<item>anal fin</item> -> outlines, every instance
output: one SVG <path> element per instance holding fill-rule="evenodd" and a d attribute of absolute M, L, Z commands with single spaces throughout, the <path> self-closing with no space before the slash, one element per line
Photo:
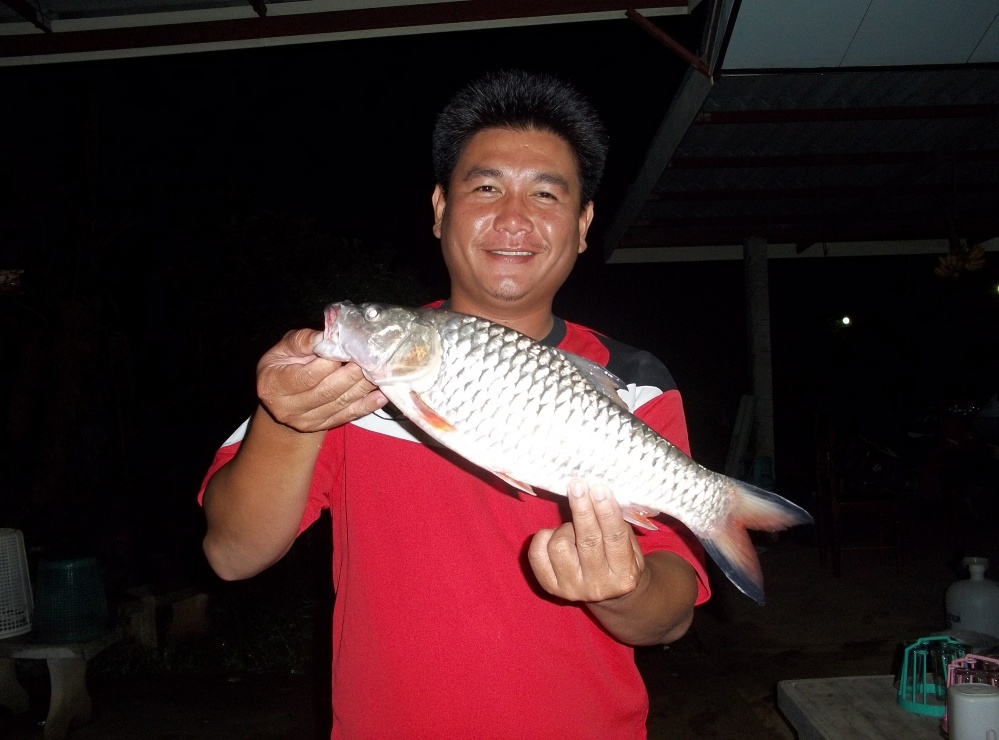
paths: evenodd
<path fill-rule="evenodd" d="M 622 513 L 625 520 L 634 525 L 645 529 L 654 531 L 658 529 L 658 525 L 649 518 L 657 515 L 661 512 L 645 507 L 641 507 L 633 505 L 622 506 Z"/>
<path fill-rule="evenodd" d="M 523 483 L 503 473 L 495 471 L 491 471 L 496 475 L 511 486 L 517 489 L 533 496 L 538 495 L 529 484 Z"/>

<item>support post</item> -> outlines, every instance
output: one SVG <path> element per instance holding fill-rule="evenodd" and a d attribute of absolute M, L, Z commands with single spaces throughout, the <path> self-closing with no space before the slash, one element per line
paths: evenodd
<path fill-rule="evenodd" d="M 747 321 L 750 373 L 752 392 L 755 402 L 753 454 L 755 458 L 769 458 L 772 467 L 774 460 L 773 396 L 767 245 L 765 238 L 749 237 L 744 244 L 744 271 L 746 291 Z"/>

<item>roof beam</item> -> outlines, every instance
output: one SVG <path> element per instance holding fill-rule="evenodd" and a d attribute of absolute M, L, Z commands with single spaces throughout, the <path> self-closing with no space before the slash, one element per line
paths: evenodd
<path fill-rule="evenodd" d="M 732 124 L 832 122 L 875 121 L 987 117 L 999 114 L 999 104 L 982 104 L 892 106 L 882 107 L 826 108 L 759 110 L 703 111 L 696 118 L 694 123 L 707 125 Z"/>
<path fill-rule="evenodd" d="M 31 23 L 37 28 L 49 35 L 52 31 L 50 20 L 41 11 L 26 0 L 0 0 L 0 2 Z"/>
<path fill-rule="evenodd" d="M 745 168 L 782 167 L 805 167 L 901 164 L 914 164 L 924 162 L 938 153 L 902 151 L 899 152 L 860 152 L 821 154 L 781 155 L 700 156 L 677 156 L 670 161 L 669 167 L 675 169 Z M 974 149 L 962 151 L 949 152 L 948 156 L 959 162 L 992 161 L 999 160 L 999 149 Z"/>
<path fill-rule="evenodd" d="M 721 189 L 694 191 L 667 191 L 653 192 L 648 200 L 652 202 L 716 202 L 737 201 L 847 198 L 865 198 L 885 195 L 883 186 L 854 186 L 832 187 Z M 968 194 L 987 193 L 999 191 L 999 182 L 975 182 L 967 183 L 901 186 L 894 192 L 887 195 L 911 195 Z"/>
<path fill-rule="evenodd" d="M 638 214 L 675 153 L 689 126 L 707 98 L 712 88 L 712 80 L 690 68 L 686 73 L 670 105 L 669 111 L 662 121 L 644 158 L 641 169 L 627 191 L 623 202 L 616 212 L 604 238 L 603 250 L 605 259 L 610 257 Z"/>
<path fill-rule="evenodd" d="M 890 214 L 855 220 L 813 216 L 805 218 L 786 219 L 680 219 L 657 221 L 650 224 L 634 224 L 621 241 L 619 248 L 684 246 L 740 243 L 749 234 L 757 235 L 772 243 L 809 244 L 836 241 L 903 240 L 934 238 L 949 239 L 949 227 L 943 213 L 936 215 L 932 214 L 909 216 Z M 964 231 L 975 241 L 999 234 L 999 215 L 989 211 L 961 212 Z"/>
<path fill-rule="evenodd" d="M 900 222 L 910 223 L 914 221 L 929 222 L 939 222 L 946 226 L 945 211 L 941 208 L 938 215 L 918 207 L 908 212 L 891 211 L 858 213 L 808 213 L 792 215 L 748 215 L 722 216 L 672 217 L 641 219 L 635 222 L 635 227 L 640 227 L 644 224 L 662 223 L 670 228 L 684 228 L 708 226 L 743 228 L 754 233 L 762 227 L 782 227 L 789 224 L 797 226 L 824 226 L 830 223 L 849 224 Z M 985 218 L 999 222 L 999 212 L 991 208 L 981 208 L 974 210 L 962 210 L 962 215 L 971 218 Z"/>
<path fill-rule="evenodd" d="M 664 31 L 633 9 L 629 8 L 626 12 L 626 16 L 654 38 L 668 48 L 677 56 L 706 77 L 711 77 L 710 72 L 705 62 L 699 57 L 685 47 Z"/>
<path fill-rule="evenodd" d="M 0 34 L 0 56 L 6 64 L 56 61 L 58 56 L 76 60 L 98 53 L 104 58 L 246 47 L 261 44 L 294 43 L 505 26 L 568 22 L 620 16 L 636 4 L 631 0 L 568 0 L 558 3 L 540 3 L 535 0 L 463 0 L 336 10 L 295 11 L 295 6 L 309 6 L 309 3 L 271 3 L 264 19 L 241 8 L 208 10 L 202 13 L 156 13 L 53 21 L 53 33 L 43 36 L 33 32 Z M 646 14 L 676 14 L 689 12 L 690 0 L 650 0 L 639 4 Z M 25 5 L 26 0 L 10 0 Z"/>
<path fill-rule="evenodd" d="M 823 242 L 821 250 L 810 250 L 802 253 L 797 250 L 794 244 L 767 242 L 768 259 L 809 259 L 835 257 L 857 257 L 913 255 L 940 255 L 949 251 L 950 245 L 948 239 L 922 239 L 918 237 L 902 241 L 892 240 L 869 241 Z M 691 261 L 697 262 L 727 260 L 740 261 L 744 259 L 744 246 L 741 240 L 709 246 L 634 247 L 617 250 L 609 262 L 618 264 Z M 999 239 L 993 238 L 980 244 L 988 252 L 999 252 Z"/>

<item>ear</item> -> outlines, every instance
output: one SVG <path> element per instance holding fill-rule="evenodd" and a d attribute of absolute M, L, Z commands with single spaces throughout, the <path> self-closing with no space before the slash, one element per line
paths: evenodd
<path fill-rule="evenodd" d="M 444 214 L 446 203 L 446 199 L 440 184 L 437 184 L 432 195 L 432 203 L 434 214 L 433 234 L 439 239 L 441 238 L 441 226 Z"/>
<path fill-rule="evenodd" d="M 586 205 L 581 212 L 578 225 L 580 238 L 577 254 L 582 254 L 587 248 L 586 236 L 594 215 L 594 207 L 592 199 Z"/>

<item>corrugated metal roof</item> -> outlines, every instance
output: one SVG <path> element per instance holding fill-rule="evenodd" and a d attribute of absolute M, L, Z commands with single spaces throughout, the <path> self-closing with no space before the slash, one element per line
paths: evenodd
<path fill-rule="evenodd" d="M 613 261 L 691 258 L 691 246 L 739 245 L 751 236 L 805 250 L 815 242 L 842 241 L 866 243 L 869 250 L 885 252 L 905 247 L 890 241 L 937 240 L 943 252 L 956 232 L 961 239 L 985 241 L 999 234 L 999 73 L 993 65 L 915 66 L 900 50 L 897 67 L 807 69 L 808 54 L 800 56 L 793 69 L 729 70 L 727 55 L 705 85 L 692 70 L 664 121 L 643 172 L 611 227 L 605 251 Z M 809 14 L 823 16 L 836 11 L 776 0 L 763 12 L 760 0 L 742 0 L 732 36 L 739 39 L 738 67 L 748 59 L 783 59 L 802 39 L 786 39 L 788 28 L 811 28 Z M 750 51 L 739 23 L 747 16 L 755 22 L 778 6 L 787 23 L 761 31 L 756 44 L 784 43 L 785 49 Z M 991 16 L 974 0 L 978 49 L 999 12 L 997 3 Z M 959 34 L 969 23 L 952 23 L 941 32 Z M 849 16 L 858 8 L 847 2 L 838 9 Z M 967 38 L 953 38 L 952 48 L 967 46 Z M 708 28 L 705 39 L 726 29 Z"/>
<path fill-rule="evenodd" d="M 529 0 L 135 0 L 0 0 L 0 65 L 30 64 L 197 52 L 411 34 L 616 19 L 621 19 L 632 5 L 621 0 L 580 0 L 540 3 Z M 683 15 L 695 8 L 700 0 L 647 0 L 639 10 L 646 16 Z"/>

